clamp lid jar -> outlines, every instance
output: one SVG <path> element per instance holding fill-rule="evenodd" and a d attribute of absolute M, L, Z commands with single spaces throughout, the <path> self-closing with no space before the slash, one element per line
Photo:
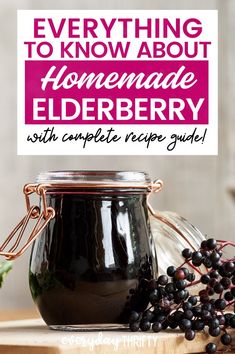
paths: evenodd
<path fill-rule="evenodd" d="M 30 260 L 29 279 L 32 296 L 44 320 L 51 328 L 64 329 L 84 328 L 100 324 L 111 329 L 116 324 L 123 325 L 127 323 L 130 311 L 137 306 L 146 307 L 145 303 L 138 303 L 130 297 L 130 290 L 137 288 L 140 277 L 150 279 L 156 275 L 156 267 L 155 250 L 153 245 L 148 214 L 147 198 L 150 192 L 161 188 L 160 182 L 152 183 L 148 175 L 142 172 L 126 171 L 57 171 L 41 173 L 37 178 L 37 190 L 40 191 L 42 209 L 51 208 L 54 212 L 54 217 L 47 223 L 40 236 L 34 241 Z"/>

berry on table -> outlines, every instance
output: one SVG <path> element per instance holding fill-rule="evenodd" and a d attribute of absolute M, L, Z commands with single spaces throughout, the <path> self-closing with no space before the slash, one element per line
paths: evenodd
<path fill-rule="evenodd" d="M 162 329 L 162 325 L 161 322 L 154 322 L 152 326 L 152 330 L 157 333 L 158 331 L 159 333 Z"/>
<path fill-rule="evenodd" d="M 140 327 L 138 322 L 134 322 L 129 324 L 131 325 L 129 327 L 132 332 L 134 332 L 138 331 Z"/>
<path fill-rule="evenodd" d="M 211 354 L 216 353 L 217 349 L 217 347 L 215 343 L 208 343 L 206 346 L 206 353 Z"/>
<path fill-rule="evenodd" d="M 141 321 L 140 324 L 140 329 L 143 331 L 148 331 L 151 327 L 151 323 L 148 321 Z"/>
<path fill-rule="evenodd" d="M 171 265 L 167 268 L 166 273 L 159 275 L 157 279 L 152 279 L 147 276 L 143 276 L 144 272 L 139 272 L 139 284 L 137 288 L 129 290 L 128 303 L 130 316 L 129 317 L 129 326 L 131 331 L 135 332 L 140 330 L 145 332 L 151 329 L 156 333 L 163 331 L 169 328 L 173 330 L 178 328 L 184 332 L 185 339 L 190 341 L 194 339 L 198 331 L 205 330 L 211 337 L 216 337 L 220 336 L 221 343 L 225 346 L 230 346 L 232 342 L 232 338 L 228 331 L 229 328 L 235 328 L 235 316 L 234 312 L 235 302 L 235 258 L 226 260 L 226 254 L 224 254 L 224 247 L 231 244 L 235 247 L 231 242 L 221 241 L 217 241 L 212 238 L 202 242 L 200 249 L 191 251 L 188 247 L 182 251 L 183 263 L 177 267 Z M 204 345 L 206 353 L 211 354 L 216 353 L 217 347 L 215 343 L 210 342 Z M 202 285 L 200 291 L 190 292 L 190 287 L 198 284 Z M 205 266 L 207 269 L 203 274 L 201 265 Z M 233 305 L 233 311 L 228 311 L 230 305 Z M 226 352 L 230 347 L 223 348 Z"/>
<path fill-rule="evenodd" d="M 221 337 L 221 343 L 225 345 L 227 345 L 231 344 L 232 340 L 232 338 L 230 334 L 228 333 L 224 333 Z"/>
<path fill-rule="evenodd" d="M 185 332 L 185 338 L 190 341 L 194 339 L 195 337 L 195 332 L 191 329 L 187 329 Z"/>

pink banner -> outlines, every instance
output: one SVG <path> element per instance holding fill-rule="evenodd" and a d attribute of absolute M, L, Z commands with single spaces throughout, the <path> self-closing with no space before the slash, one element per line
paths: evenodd
<path fill-rule="evenodd" d="M 25 124 L 32 124 L 107 124 L 111 125 L 118 124 L 208 124 L 208 61 L 128 61 L 25 61 Z"/>

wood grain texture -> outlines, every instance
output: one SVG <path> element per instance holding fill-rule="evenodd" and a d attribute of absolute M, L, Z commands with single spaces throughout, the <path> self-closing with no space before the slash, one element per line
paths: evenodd
<path fill-rule="evenodd" d="M 11 321 L 29 319 L 40 318 L 40 315 L 35 306 L 34 308 L 20 309 L 15 310 L 11 309 L 12 310 L 6 310 L 4 309 L 0 311 L 0 321 Z"/>
<path fill-rule="evenodd" d="M 128 331 L 84 332 L 70 332 L 52 331 L 45 325 L 41 319 L 0 322 L 0 354 L 67 354 L 87 354 L 92 352 L 95 354 L 109 354 L 116 351 L 120 354 L 133 354 L 133 352 L 140 354 L 179 354 L 200 353 L 204 352 L 205 345 L 209 340 L 208 334 L 198 333 L 194 342 L 186 341 L 182 333 L 172 330 L 157 334 L 153 333 L 132 333 Z M 214 341 L 219 339 L 211 338 Z"/>

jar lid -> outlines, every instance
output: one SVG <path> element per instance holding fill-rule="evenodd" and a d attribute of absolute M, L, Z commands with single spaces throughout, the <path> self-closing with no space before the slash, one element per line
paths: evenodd
<path fill-rule="evenodd" d="M 42 172 L 38 175 L 36 179 L 36 183 L 43 184 L 82 184 L 87 185 L 85 184 L 93 185 L 91 184 L 108 185 L 115 185 L 124 184 L 131 187 L 133 184 L 139 186 L 147 187 L 151 184 L 151 180 L 148 174 L 144 172 L 134 171 L 116 171 L 88 170 L 84 171 L 76 170 L 66 170 L 62 171 L 52 171 Z"/>

